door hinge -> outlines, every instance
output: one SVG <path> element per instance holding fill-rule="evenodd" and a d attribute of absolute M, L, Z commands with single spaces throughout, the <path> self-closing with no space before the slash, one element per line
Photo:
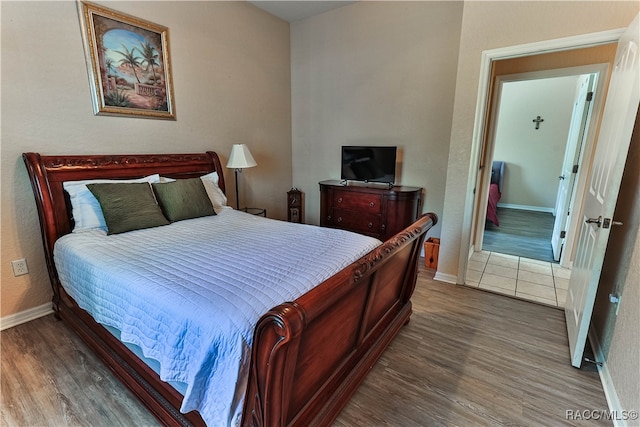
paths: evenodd
<path fill-rule="evenodd" d="M 578 164 L 574 165 L 573 166 L 572 173 L 574 173 L 574 174 L 578 172 L 579 166 Z"/>
<path fill-rule="evenodd" d="M 560 238 L 565 238 L 566 236 L 566 231 L 561 231 L 560 234 Z"/>
<path fill-rule="evenodd" d="M 587 93 L 587 98 L 585 99 L 589 102 L 593 100 L 593 98 L 594 92 L 592 91 Z"/>

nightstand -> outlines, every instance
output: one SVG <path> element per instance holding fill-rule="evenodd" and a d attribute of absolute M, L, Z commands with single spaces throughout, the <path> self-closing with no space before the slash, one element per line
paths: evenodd
<path fill-rule="evenodd" d="M 245 208 L 241 208 L 240 210 L 253 215 L 261 215 L 264 217 L 266 217 L 266 209 L 262 208 L 258 208 L 244 207 Z"/>

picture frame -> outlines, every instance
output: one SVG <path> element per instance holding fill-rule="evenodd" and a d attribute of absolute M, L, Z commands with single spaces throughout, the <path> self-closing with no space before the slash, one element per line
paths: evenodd
<path fill-rule="evenodd" d="M 168 28 L 157 24 L 88 2 L 78 1 L 78 5 L 94 111 L 94 115 L 105 115 L 176 120 L 170 57 Z"/>

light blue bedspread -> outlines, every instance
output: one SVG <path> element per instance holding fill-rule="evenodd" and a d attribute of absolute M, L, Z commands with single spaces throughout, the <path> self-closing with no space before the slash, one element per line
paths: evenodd
<path fill-rule="evenodd" d="M 198 410 L 209 426 L 237 425 L 240 419 L 248 372 L 253 330 L 261 315 L 282 302 L 292 301 L 380 244 L 376 239 L 344 231 L 267 219 L 228 209 L 215 216 L 177 222 L 170 225 L 109 236 L 100 230 L 68 234 L 56 242 L 54 258 L 63 287 L 99 323 L 119 329 L 122 340 L 139 346 L 145 356 L 159 361 L 161 380 L 188 384 L 180 411 Z"/>

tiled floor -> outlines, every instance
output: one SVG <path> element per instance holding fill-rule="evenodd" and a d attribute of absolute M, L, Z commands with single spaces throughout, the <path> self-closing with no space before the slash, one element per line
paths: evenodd
<path fill-rule="evenodd" d="M 484 251 L 474 253 L 468 264 L 466 279 L 466 285 L 488 290 L 558 307 L 564 307 L 571 271 L 570 269 L 562 268 L 558 264 L 510 255 Z"/>

